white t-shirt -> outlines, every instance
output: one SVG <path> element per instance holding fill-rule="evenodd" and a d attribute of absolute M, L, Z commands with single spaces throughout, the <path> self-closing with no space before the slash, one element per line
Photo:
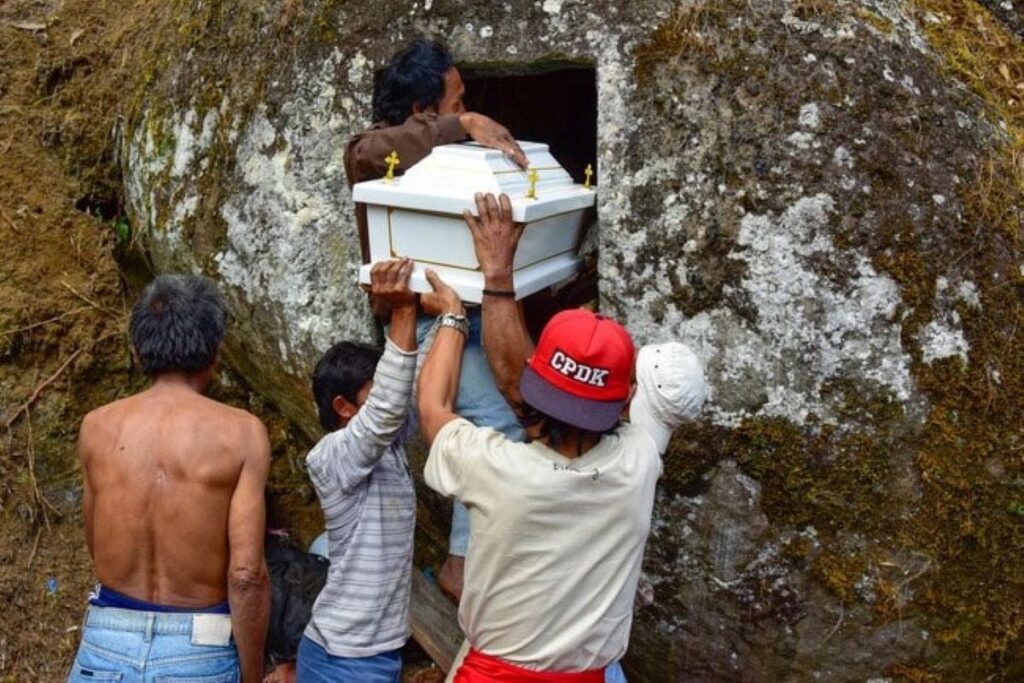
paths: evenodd
<path fill-rule="evenodd" d="M 540 443 L 515 443 L 491 429 L 476 427 L 461 417 L 445 425 L 434 440 L 424 473 L 428 486 L 467 505 L 472 529 L 458 620 L 475 649 L 529 669 L 555 671 L 582 671 L 604 667 L 622 657 L 628 645 L 634 597 L 650 523 L 656 484 L 663 465 L 651 435 L 637 426 L 624 424 L 580 457 L 571 460 Z"/>

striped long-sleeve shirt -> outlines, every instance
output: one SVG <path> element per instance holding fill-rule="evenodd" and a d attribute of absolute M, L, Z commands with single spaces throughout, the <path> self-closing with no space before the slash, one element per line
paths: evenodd
<path fill-rule="evenodd" d="M 415 493 L 403 443 L 414 427 L 408 416 L 416 365 L 416 352 L 405 353 L 389 340 L 378 364 L 368 398 L 346 427 L 325 436 L 308 454 L 306 463 L 324 512 L 328 536 L 330 567 L 327 583 L 317 599 L 305 634 L 333 656 L 366 657 L 402 647 L 411 633 L 408 619 L 415 516 Z"/>

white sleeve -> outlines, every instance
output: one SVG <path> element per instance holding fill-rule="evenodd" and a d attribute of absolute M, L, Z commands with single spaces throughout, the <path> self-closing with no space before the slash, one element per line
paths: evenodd
<path fill-rule="evenodd" d="M 488 441 L 496 437 L 505 438 L 490 429 L 477 427 L 464 418 L 458 418 L 447 423 L 437 434 L 432 444 L 424 471 L 424 478 L 427 485 L 443 495 L 462 500 L 467 496 L 471 496 L 483 470 L 489 466 L 488 449 L 495 446 Z"/>

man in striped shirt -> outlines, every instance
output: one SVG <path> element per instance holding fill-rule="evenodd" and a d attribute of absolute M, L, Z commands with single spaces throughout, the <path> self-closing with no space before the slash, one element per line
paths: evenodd
<path fill-rule="evenodd" d="M 400 650 L 410 635 L 408 618 L 415 515 L 414 488 L 403 443 L 414 429 L 409 410 L 416 365 L 416 298 L 407 285 L 413 261 L 404 259 L 375 264 L 371 276 L 372 295 L 391 304 L 391 324 L 384 350 L 345 341 L 328 350 L 314 372 L 314 389 L 321 422 L 329 432 L 307 455 L 307 467 L 324 511 L 328 540 L 330 567 L 327 583 L 316 602 L 298 652 L 297 677 L 298 682 L 399 683 L 401 671 Z"/>

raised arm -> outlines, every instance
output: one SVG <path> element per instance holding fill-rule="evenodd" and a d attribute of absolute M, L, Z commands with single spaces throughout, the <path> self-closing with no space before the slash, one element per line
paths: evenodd
<path fill-rule="evenodd" d="M 248 449 L 236 487 L 230 503 L 228 524 L 229 564 L 227 583 L 233 635 L 237 647 L 243 683 L 257 683 L 263 679 L 264 647 L 270 608 L 270 585 L 264 555 L 265 517 L 265 500 L 264 495 L 270 459 L 270 446 L 265 427 L 254 417 L 250 418 L 248 438 L 244 439 L 242 447 Z"/>
<path fill-rule="evenodd" d="M 373 384 L 365 403 L 354 416 L 346 429 L 350 462 L 362 475 L 368 475 L 389 445 L 393 442 L 407 417 L 414 378 L 417 346 L 416 337 L 416 295 L 408 286 L 414 263 L 411 259 L 405 258 L 376 263 L 371 270 L 371 292 L 375 300 L 386 302 L 391 312 L 388 343 L 374 375 Z"/>
<path fill-rule="evenodd" d="M 519 389 L 519 381 L 527 360 L 533 354 L 533 343 L 528 334 L 521 306 L 514 300 L 513 263 L 516 249 L 524 228 L 522 224 L 513 224 L 510 198 L 503 193 L 497 200 L 493 194 L 483 195 L 477 192 L 476 201 L 479 216 L 475 217 L 468 211 L 464 211 L 464 218 L 472 233 L 477 257 L 484 274 L 485 290 L 483 301 L 483 346 L 497 386 L 511 407 L 519 416 L 523 418 L 523 402 Z"/>
<path fill-rule="evenodd" d="M 421 370 L 418 385 L 418 408 L 421 431 L 429 446 L 443 426 L 459 416 L 453 411 L 458 391 L 462 353 L 466 338 L 464 333 L 456 328 L 442 326 L 437 329 L 435 338 Z M 434 270 L 428 269 L 426 274 L 443 313 L 465 317 L 464 308 L 458 294 L 441 280 Z"/>
<path fill-rule="evenodd" d="M 366 400 L 357 410 L 344 429 L 331 433 L 321 440 L 307 458 L 310 475 L 321 482 L 322 487 L 340 486 L 342 493 L 352 489 L 369 475 L 397 437 L 408 416 L 416 363 L 416 295 L 408 287 L 413 264 L 408 258 L 377 262 L 371 270 L 371 292 L 376 299 L 387 303 L 391 311 L 391 321 L 386 348 L 377 365 Z"/>
<path fill-rule="evenodd" d="M 349 184 L 380 178 L 386 174 L 387 165 L 384 160 L 393 150 L 400 159 L 399 171 L 404 171 L 427 156 L 435 146 L 457 142 L 469 137 L 483 146 L 501 150 L 521 168 L 527 169 L 528 159 L 508 129 L 487 116 L 474 112 L 464 112 L 460 114 L 440 116 L 430 113 L 413 114 L 400 125 L 373 127 L 354 136 L 347 144 L 344 163 Z"/>
<path fill-rule="evenodd" d="M 344 161 L 347 175 L 350 185 L 367 180 L 378 179 L 385 175 L 388 166 L 384 160 L 392 150 L 396 152 L 400 160 L 399 171 L 403 171 L 426 157 L 435 146 L 464 140 L 467 134 L 460 123 L 458 115 L 439 116 L 428 113 L 411 115 L 402 125 L 371 128 L 354 136 L 347 144 Z"/>

